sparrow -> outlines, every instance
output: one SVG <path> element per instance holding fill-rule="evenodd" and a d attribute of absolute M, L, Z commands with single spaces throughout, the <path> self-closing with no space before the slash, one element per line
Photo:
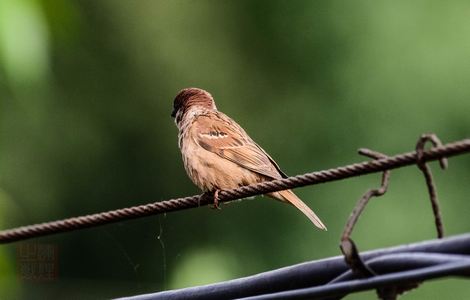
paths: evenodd
<path fill-rule="evenodd" d="M 172 116 L 178 129 L 178 145 L 181 151 L 184 167 L 190 179 L 205 193 L 212 193 L 214 197 L 214 205 L 217 206 L 217 196 L 219 190 L 232 189 L 243 186 L 276 179 L 286 178 L 287 176 L 278 165 L 257 143 L 253 141 L 243 128 L 232 119 L 218 110 L 211 94 L 200 88 L 187 88 L 180 91 L 174 99 Z M 309 218 L 314 225 L 326 231 L 326 227 L 322 222 L 308 206 L 290 190 L 283 190 L 266 194 L 270 197 L 293 205 Z"/>

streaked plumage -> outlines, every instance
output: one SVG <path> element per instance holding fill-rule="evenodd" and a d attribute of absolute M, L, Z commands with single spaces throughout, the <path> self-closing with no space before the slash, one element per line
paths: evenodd
<path fill-rule="evenodd" d="M 174 100 L 174 109 L 172 114 L 179 130 L 178 141 L 186 171 L 193 182 L 204 192 L 214 192 L 218 190 L 230 189 L 259 182 L 286 177 L 274 160 L 258 145 L 251 139 L 241 126 L 225 114 L 217 110 L 212 96 L 204 90 L 195 88 L 188 88 L 181 91 Z M 290 190 L 286 190 L 267 194 L 271 197 L 292 204 L 300 210 L 318 227 L 326 230 L 325 226 L 310 208 L 306 205 Z"/>

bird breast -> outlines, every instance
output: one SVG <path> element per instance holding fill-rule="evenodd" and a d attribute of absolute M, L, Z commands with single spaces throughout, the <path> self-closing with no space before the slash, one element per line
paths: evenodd
<path fill-rule="evenodd" d="M 180 135 L 180 144 L 184 166 L 188 175 L 195 184 L 202 190 L 206 192 L 217 190 L 230 189 L 253 183 L 262 181 L 260 176 L 256 173 L 242 167 L 235 163 L 223 158 L 216 154 L 206 150 L 196 143 L 192 136 L 190 128 L 187 130 L 182 131 Z"/>

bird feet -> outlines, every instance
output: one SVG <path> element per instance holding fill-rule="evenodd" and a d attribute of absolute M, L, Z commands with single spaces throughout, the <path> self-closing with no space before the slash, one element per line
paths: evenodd
<path fill-rule="evenodd" d="M 218 210 L 222 209 L 219 207 L 219 198 L 218 193 L 219 195 L 219 191 L 218 189 L 213 192 L 213 204 L 212 208 L 215 209 L 220 209 Z"/>
<path fill-rule="evenodd" d="M 214 205 L 210 206 L 213 209 L 221 209 L 219 205 L 219 197 L 218 195 L 220 190 L 215 190 L 212 192 L 206 192 L 201 195 L 198 200 L 198 206 L 200 206 L 201 201 L 204 203 L 210 202 L 210 200 L 212 200 Z"/>

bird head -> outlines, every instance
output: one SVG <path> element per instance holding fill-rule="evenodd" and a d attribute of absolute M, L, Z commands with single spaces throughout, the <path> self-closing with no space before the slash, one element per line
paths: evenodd
<path fill-rule="evenodd" d="M 185 113 L 194 108 L 201 108 L 213 110 L 217 109 L 213 98 L 210 93 L 202 89 L 196 88 L 185 88 L 178 93 L 174 100 L 173 109 L 171 116 L 176 119 L 177 124 L 180 121 Z"/>

